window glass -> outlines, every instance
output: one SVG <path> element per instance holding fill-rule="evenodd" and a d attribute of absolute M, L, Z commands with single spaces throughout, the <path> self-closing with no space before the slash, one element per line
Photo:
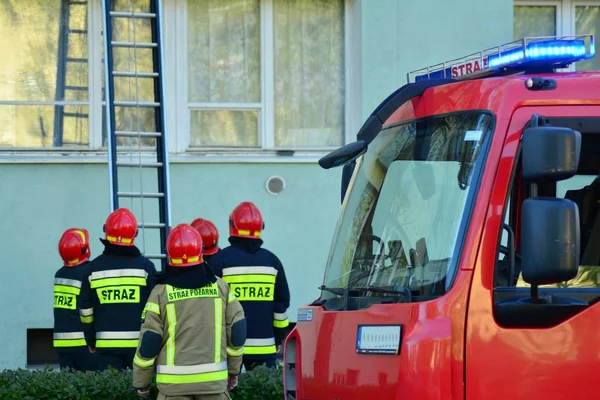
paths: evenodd
<path fill-rule="evenodd" d="M 595 41 L 596 55 L 599 49 L 597 43 L 600 32 L 600 6 L 575 6 L 575 26 L 576 34 L 594 34 L 596 39 Z M 600 69 L 600 57 L 596 57 L 592 59 L 575 63 L 576 70 L 583 71 L 596 71 Z"/>
<path fill-rule="evenodd" d="M 582 259 L 577 276 L 569 281 L 550 285 L 543 285 L 539 287 L 587 288 L 596 288 L 600 287 L 600 262 L 589 263 L 585 261 L 587 247 L 597 245 L 589 241 L 593 231 L 596 216 L 600 209 L 600 204 L 597 199 L 597 194 L 591 196 L 584 194 L 586 186 L 591 185 L 597 176 L 585 175 L 577 175 L 569 179 L 557 182 L 557 187 L 556 194 L 557 198 L 566 198 L 576 202 L 578 206 L 580 214 L 580 221 L 581 255 Z M 522 275 L 520 275 L 517 284 L 518 287 L 529 287 L 530 285 L 523 280 Z"/>
<path fill-rule="evenodd" d="M 193 103 L 260 103 L 262 98 L 261 93 L 261 9 L 260 0 L 188 0 L 188 102 Z M 192 111 L 190 123 L 190 145 L 195 146 L 223 146 L 242 147 L 258 145 L 258 110 L 220 110 L 218 111 Z"/>
<path fill-rule="evenodd" d="M 152 132 L 157 131 L 155 109 L 149 108 L 115 107 L 115 130 L 119 131 L 142 132 Z M 154 87 L 155 79 L 151 77 L 141 77 L 133 78 L 115 76 L 114 81 L 114 101 L 132 101 L 153 102 L 155 98 L 155 92 Z M 114 71 L 133 72 L 154 72 L 153 49 L 112 47 Z M 113 40 L 123 42 L 136 42 L 149 43 L 153 41 L 152 36 L 151 19 L 112 17 Z M 114 10 L 129 12 L 150 12 L 150 0 L 113 0 L 110 7 Z M 153 147 L 157 143 L 155 138 L 117 137 L 117 143 L 118 147 Z M 103 106 L 102 115 L 102 130 L 103 146 L 107 146 L 107 134 L 105 122 L 107 109 Z M 105 102 L 105 84 L 104 63 L 102 60 L 102 98 Z M 101 59 L 104 60 L 104 38 L 101 34 L 100 39 Z M 101 20 L 101 14 L 97 17 Z"/>
<path fill-rule="evenodd" d="M 259 115 L 258 111 L 218 110 L 211 110 L 191 109 L 191 119 L 193 126 L 203 133 L 202 135 L 193 135 L 190 139 L 190 146 L 217 147 L 223 144 L 222 137 L 228 137 L 234 140 L 239 146 L 252 147 L 258 145 Z"/>
<path fill-rule="evenodd" d="M 553 36 L 557 34 L 556 24 L 557 16 L 557 10 L 556 6 L 542 6 L 520 5 L 514 7 L 514 19 L 513 36 L 515 40 L 521 39 L 525 37 L 548 36 Z"/>
<path fill-rule="evenodd" d="M 88 8 L 86 4 L 71 4 L 57 0 L 2 0 L 0 4 L 0 47 L 3 51 L 0 60 L 0 101 L 50 102 L 50 105 L 0 105 L 0 147 L 54 147 L 87 145 L 89 141 L 88 126 L 88 105 L 52 105 L 53 101 L 88 102 L 88 50 L 87 17 Z"/>
<path fill-rule="evenodd" d="M 383 130 L 369 146 L 355 175 L 348 199 L 340 217 L 326 271 L 325 282 L 327 286 L 349 288 L 373 285 L 386 287 L 407 286 L 423 295 L 445 293 L 445 276 L 454 274 L 450 269 L 456 265 L 455 258 L 460 252 L 459 228 L 469 212 L 466 208 L 467 196 L 479 182 L 471 181 L 475 165 L 482 157 L 482 141 L 492 131 L 493 117 L 488 114 L 472 112 L 440 117 L 432 117 Z"/>
<path fill-rule="evenodd" d="M 344 0 L 321 1 L 313 0 L 274 0 L 274 61 L 275 145 L 279 147 L 297 147 L 342 146 L 344 141 L 344 92 L 345 88 L 344 47 Z"/>

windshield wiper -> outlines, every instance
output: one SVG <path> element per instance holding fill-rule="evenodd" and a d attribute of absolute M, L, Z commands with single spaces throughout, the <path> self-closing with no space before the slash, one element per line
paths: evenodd
<path fill-rule="evenodd" d="M 328 287 L 324 285 L 322 285 L 317 288 L 322 291 L 326 291 L 332 293 L 341 297 L 345 297 L 345 303 L 347 304 L 348 300 L 346 299 L 348 298 L 347 293 L 348 293 L 347 289 L 336 287 Z M 314 306 L 321 306 L 329 300 L 327 299 L 321 299 L 321 298 L 314 301 L 309 305 Z"/>
<path fill-rule="evenodd" d="M 395 286 L 391 288 L 386 288 L 370 285 L 369 286 L 359 287 L 354 287 L 347 289 L 351 291 L 355 290 L 360 291 L 369 291 L 374 293 L 391 294 L 400 294 L 404 296 L 410 304 L 412 301 L 412 292 L 407 288 L 403 286 Z"/>
<path fill-rule="evenodd" d="M 342 288 L 332 287 L 331 288 L 324 285 L 320 285 L 322 286 L 318 287 L 320 290 L 329 292 L 337 295 L 342 296 L 346 293 L 346 290 Z"/>

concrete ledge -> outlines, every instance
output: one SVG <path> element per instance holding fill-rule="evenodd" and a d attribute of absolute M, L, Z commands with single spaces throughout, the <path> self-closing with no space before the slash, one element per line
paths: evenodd
<path fill-rule="evenodd" d="M 179 154 L 169 155 L 169 164 L 215 164 L 219 163 L 232 164 L 264 163 L 275 164 L 316 164 L 320 158 L 328 153 L 315 153 L 311 154 L 297 154 L 289 156 L 282 156 L 274 154 Z M 106 153 L 37 153 L 15 152 L 4 152 L 0 151 L 0 164 L 108 164 L 108 157 Z M 119 154 L 120 159 L 124 160 L 131 158 L 136 161 L 140 154 Z M 142 160 L 150 160 L 150 155 L 142 155 Z"/>

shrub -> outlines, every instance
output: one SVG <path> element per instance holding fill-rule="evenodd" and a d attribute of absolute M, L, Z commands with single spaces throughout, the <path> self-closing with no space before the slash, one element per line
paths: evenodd
<path fill-rule="evenodd" d="M 99 372 L 72 372 L 64 371 L 58 372 L 48 367 L 42 370 L 34 371 L 19 369 L 0 372 L 0 399 L 5 400 L 131 400 L 140 400 L 132 386 L 132 371 L 119 371 L 111 369 Z M 280 400 L 284 398 L 283 389 L 282 372 L 280 368 L 272 369 L 261 366 L 240 376 L 238 387 L 231 392 L 232 400 Z M 155 400 L 157 395 L 157 388 L 153 383 L 151 395 L 147 399 Z"/>
<path fill-rule="evenodd" d="M 258 366 L 251 371 L 240 375 L 238 386 L 231 393 L 232 400 L 280 400 L 284 399 L 283 379 L 283 371 L 281 367 L 275 369 L 262 366 Z"/>

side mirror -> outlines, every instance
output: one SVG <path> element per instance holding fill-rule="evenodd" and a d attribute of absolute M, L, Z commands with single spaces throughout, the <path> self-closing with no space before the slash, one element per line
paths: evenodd
<path fill-rule="evenodd" d="M 532 297 L 537 298 L 537 285 L 560 283 L 574 278 L 578 272 L 580 251 L 579 212 L 576 203 L 566 199 L 537 197 L 526 199 L 522 205 L 521 241 L 522 255 L 521 253 L 523 279 L 532 286 Z"/>
<path fill-rule="evenodd" d="M 523 131 L 522 147 L 523 173 L 523 179 L 536 182 L 554 182 L 570 178 L 576 174 L 579 164 L 581 149 L 581 136 L 580 132 L 567 128 L 550 126 L 541 126 L 537 127 L 527 128 Z"/>
<path fill-rule="evenodd" d="M 325 169 L 328 169 L 336 167 L 352 162 L 367 151 L 367 145 L 364 141 L 360 140 L 358 141 L 347 144 L 328 154 L 321 158 L 318 162 L 321 167 Z"/>

